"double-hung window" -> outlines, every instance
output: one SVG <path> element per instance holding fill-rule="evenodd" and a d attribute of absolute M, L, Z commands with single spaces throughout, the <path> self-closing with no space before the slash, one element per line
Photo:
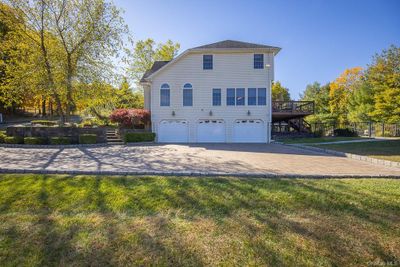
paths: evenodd
<path fill-rule="evenodd" d="M 169 85 L 165 83 L 166 84 L 162 84 L 160 90 L 160 106 L 170 106 L 170 89 Z"/>
<path fill-rule="evenodd" d="M 203 69 L 206 70 L 212 70 L 213 68 L 213 55 L 203 55 Z"/>
<path fill-rule="evenodd" d="M 235 88 L 227 88 L 226 100 L 227 106 L 234 106 L 235 104 Z"/>
<path fill-rule="evenodd" d="M 187 83 L 186 83 L 183 88 L 183 106 L 193 106 L 193 89 L 191 84 Z"/>
<path fill-rule="evenodd" d="M 241 106 L 245 105 L 245 89 L 243 88 L 236 88 L 236 104 L 237 106 Z"/>
<path fill-rule="evenodd" d="M 221 106 L 221 89 L 215 88 L 214 88 L 212 92 L 212 102 L 213 106 Z"/>
<path fill-rule="evenodd" d="M 254 54 L 254 69 L 263 69 L 264 67 L 264 54 Z"/>
<path fill-rule="evenodd" d="M 248 105 L 250 106 L 257 105 L 257 89 L 255 88 L 248 88 Z"/>
<path fill-rule="evenodd" d="M 258 96 L 257 101 L 258 105 L 266 105 L 266 88 L 258 88 Z"/>

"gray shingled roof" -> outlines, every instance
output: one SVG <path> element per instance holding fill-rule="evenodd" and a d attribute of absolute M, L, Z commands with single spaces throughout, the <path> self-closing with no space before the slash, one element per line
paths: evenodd
<path fill-rule="evenodd" d="M 155 61 L 152 66 L 151 69 L 147 70 L 144 74 L 140 81 L 141 82 L 145 82 L 145 79 L 158 70 L 170 62 L 171 61 Z"/>
<path fill-rule="evenodd" d="M 194 49 L 212 49 L 219 48 L 224 49 L 247 48 L 251 49 L 252 48 L 260 48 L 275 49 L 279 49 L 281 48 L 265 45 L 257 44 L 244 42 L 231 40 L 224 40 L 226 41 L 222 41 L 197 47 L 193 48 Z"/>

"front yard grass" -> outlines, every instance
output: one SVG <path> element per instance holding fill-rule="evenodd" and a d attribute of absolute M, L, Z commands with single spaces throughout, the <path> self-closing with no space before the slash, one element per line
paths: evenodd
<path fill-rule="evenodd" d="M 392 140 L 390 141 L 368 142 L 357 143 L 337 144 L 318 145 L 314 145 L 317 147 L 335 150 L 343 152 L 356 154 L 363 155 L 375 158 L 387 160 L 400 162 L 400 140 Z"/>
<path fill-rule="evenodd" d="M 287 138 L 280 140 L 278 140 L 286 144 L 295 144 L 306 143 L 304 144 L 313 143 L 334 142 L 339 141 L 344 141 L 359 140 L 363 139 L 367 140 L 370 138 L 360 137 L 310 137 L 306 138 Z"/>
<path fill-rule="evenodd" d="M 256 179 L 189 177 L 125 177 L 28 175 L 0 175 L 0 266 L 147 266 L 202 266 L 206 265 L 247 266 L 362 266 L 374 263 L 380 264 L 398 262 L 400 258 L 400 180 L 389 179 Z"/>

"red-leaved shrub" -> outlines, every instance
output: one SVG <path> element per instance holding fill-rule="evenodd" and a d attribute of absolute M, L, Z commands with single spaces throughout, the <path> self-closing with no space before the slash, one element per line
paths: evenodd
<path fill-rule="evenodd" d="M 111 122 L 117 123 L 121 126 L 127 128 L 132 128 L 133 126 L 138 127 L 142 127 L 147 124 L 150 120 L 150 113 L 148 110 L 142 109 L 118 109 L 113 111 L 110 117 Z"/>

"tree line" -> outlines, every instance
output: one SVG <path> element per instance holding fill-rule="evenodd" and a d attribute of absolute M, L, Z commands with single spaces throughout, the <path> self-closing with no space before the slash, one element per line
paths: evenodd
<path fill-rule="evenodd" d="M 373 56 L 372 62 L 365 68 L 357 67 L 347 69 L 342 73 L 333 81 L 323 85 L 317 82 L 308 85 L 300 96 L 300 100 L 305 101 L 315 101 L 315 114 L 306 118 L 309 123 L 339 123 L 344 124 L 354 122 L 363 122 L 370 121 L 392 123 L 400 123 L 400 48 L 394 45 Z M 278 82 L 273 84 L 272 89 L 272 96 L 273 100 L 290 100 L 289 90 Z"/>
<path fill-rule="evenodd" d="M 53 114 L 59 116 L 62 122 L 69 121 L 72 114 L 87 114 L 106 120 L 113 109 L 121 108 L 143 108 L 143 94 L 136 86 L 139 79 L 155 60 L 171 60 L 177 53 L 180 45 L 169 40 L 165 43 L 157 43 L 152 39 L 134 41 L 121 15 L 121 10 L 110 1 L 100 0 L 34 0 L 30 1 L 6 0 L 0 6 L 0 112 L 12 112 L 21 109 L 38 110 L 42 115 Z M 138 89 L 133 92 L 132 87 Z"/>

